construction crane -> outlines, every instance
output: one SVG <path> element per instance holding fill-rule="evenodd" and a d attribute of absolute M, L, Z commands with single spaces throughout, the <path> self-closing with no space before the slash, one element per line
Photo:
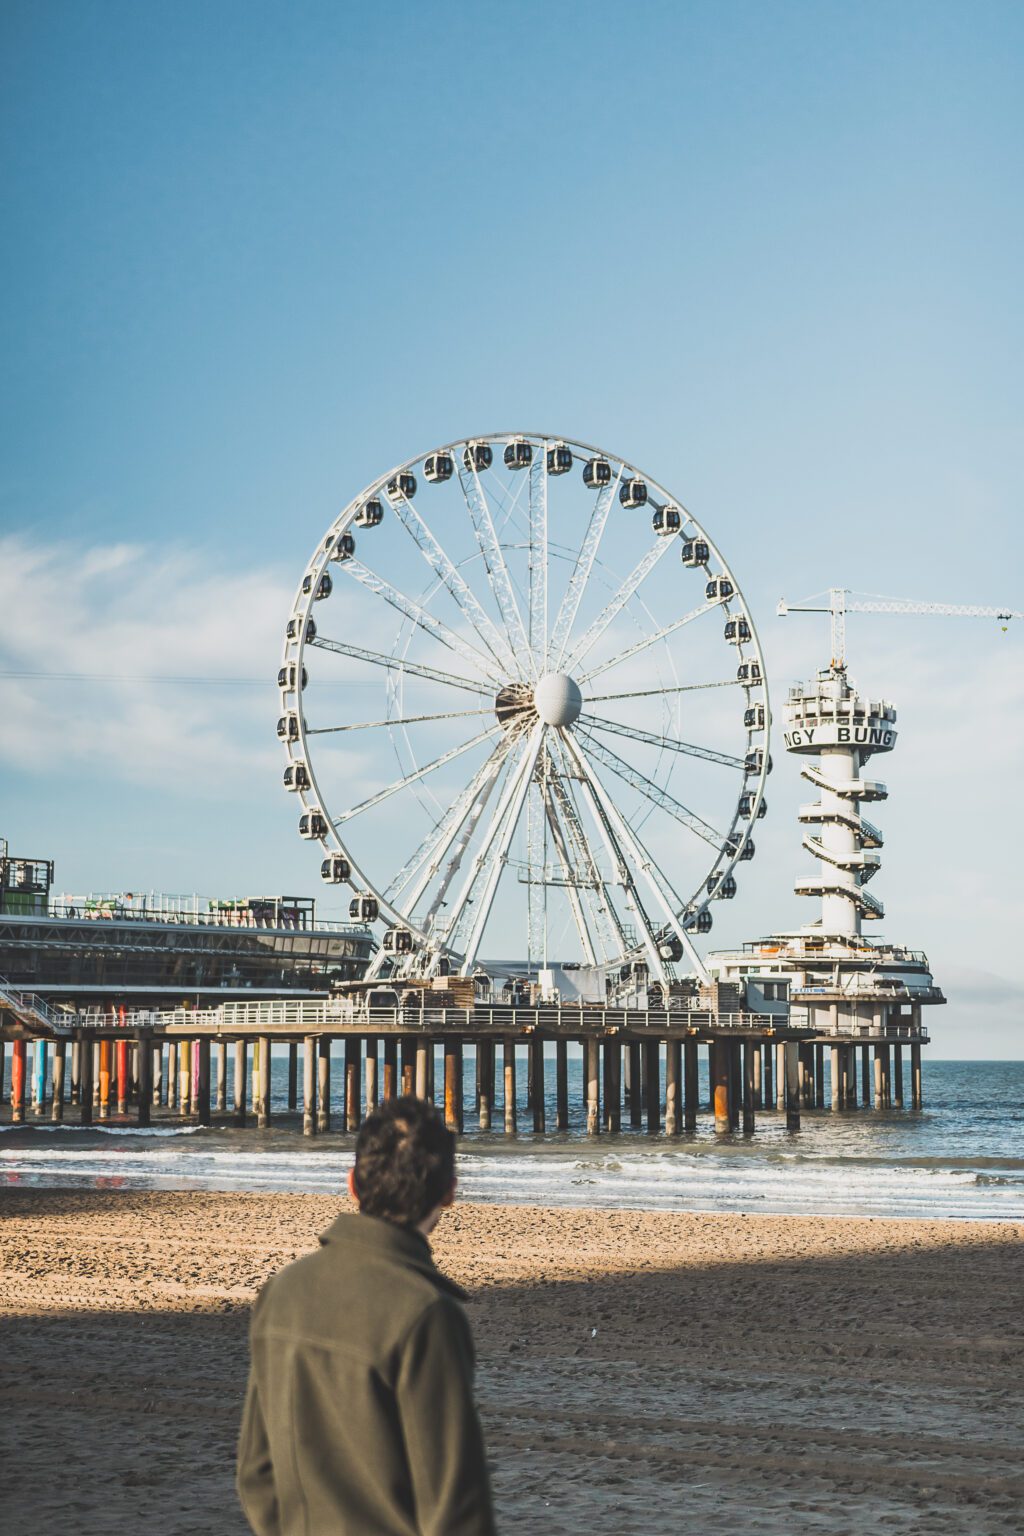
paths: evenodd
<path fill-rule="evenodd" d="M 833 671 L 845 671 L 845 620 L 847 612 L 908 614 L 998 619 L 1005 633 L 1010 620 L 1024 618 L 1024 612 L 990 607 L 946 604 L 853 593 L 849 589 L 831 588 L 828 593 L 828 605 L 816 604 L 813 600 L 799 604 L 792 604 L 783 599 L 778 603 L 777 612 L 780 617 L 796 612 L 829 613 L 831 622 L 831 664 Z"/>

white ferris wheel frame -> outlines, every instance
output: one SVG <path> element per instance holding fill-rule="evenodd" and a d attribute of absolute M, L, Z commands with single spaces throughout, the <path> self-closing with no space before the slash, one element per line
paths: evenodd
<path fill-rule="evenodd" d="M 280 687 L 282 717 L 295 716 L 298 731 L 284 739 L 290 764 L 303 764 L 309 784 L 296 792 L 305 813 L 319 813 L 327 824 L 321 850 L 349 862 L 351 890 L 376 899 L 380 916 L 392 927 L 408 929 L 418 950 L 457 961 L 463 974 L 470 974 L 547 732 L 557 737 L 559 752 L 575 769 L 613 873 L 603 886 L 619 884 L 640 920 L 640 941 L 628 941 L 615 910 L 610 913 L 622 947 L 620 955 L 597 962 L 586 923 L 577 910 L 579 889 L 567 896 L 587 960 L 610 966 L 646 950 L 652 973 L 664 983 L 668 976 L 659 943 L 640 899 L 638 878 L 660 915 L 657 930 L 674 934 L 702 978 L 708 975 L 692 939 L 697 918 L 740 860 L 762 806 L 770 760 L 771 709 L 765 660 L 754 620 L 735 575 L 711 536 L 689 509 L 650 475 L 615 454 L 575 439 L 537 432 L 503 432 L 460 438 L 405 460 L 364 487 L 332 522 L 306 566 L 293 603 L 282 658 L 283 674 L 295 680 Z M 760 771 L 744 771 L 729 829 L 720 834 L 599 741 L 581 714 L 586 753 L 572 731 L 538 723 L 509 776 L 456 900 L 457 917 L 483 876 L 484 900 L 476 898 L 469 943 L 458 951 L 412 920 L 412 913 L 472 812 L 467 810 L 450 838 L 412 868 L 420 874 L 405 912 L 365 873 L 338 834 L 345 821 L 490 739 L 500 739 L 456 801 L 468 800 L 490 766 L 495 780 L 518 749 L 514 734 L 504 737 L 495 712 L 496 695 L 511 677 L 528 685 L 542 675 L 525 676 L 517 658 L 535 659 L 534 633 L 541 626 L 546 673 L 584 660 L 606 627 L 625 609 L 665 552 L 685 539 L 701 539 L 719 568 L 703 563 L 703 574 L 727 578 L 733 592 L 680 615 L 613 658 L 575 676 L 580 686 L 715 608 L 746 621 L 750 638 L 735 645 L 739 661 L 757 661 L 760 678 L 735 685 L 764 706 L 764 726 L 746 727 L 748 747 L 762 746 Z M 450 674 L 395 656 L 386 660 L 387 679 L 422 676 L 489 699 L 489 708 L 410 717 L 410 721 L 491 715 L 495 724 L 334 817 L 315 775 L 308 735 L 358 728 L 363 722 L 309 729 L 301 706 L 306 644 L 359 658 L 360 647 L 307 636 L 321 580 L 333 563 L 453 651 L 463 670 Z M 671 536 L 660 535 L 574 645 L 573 630 L 607 520 L 623 480 L 636 477 L 647 485 L 646 509 L 678 508 L 682 527 Z M 451 454 L 494 602 L 505 628 L 487 614 L 412 502 L 386 493 L 388 483 L 421 467 L 432 454 Z M 575 460 L 604 459 L 613 467 L 612 481 L 595 492 L 595 507 L 552 628 L 548 623 L 547 449 L 566 446 Z M 533 462 L 521 472 L 530 479 L 530 560 L 527 616 L 521 614 L 478 469 L 463 464 L 468 445 L 485 444 L 498 451 L 521 438 L 533 446 Z M 693 895 L 681 900 L 643 845 L 587 760 L 587 751 L 713 846 L 717 854 Z M 437 578 L 427 598 L 410 599 L 354 558 L 336 564 L 335 549 L 363 505 L 375 497 L 406 526 Z M 601 718 L 601 733 L 620 734 L 736 767 L 745 761 Z M 485 647 L 479 650 L 423 606 L 445 586 Z M 559 862 L 568 875 L 570 852 L 556 815 L 546 804 Z M 661 698 L 684 689 L 650 688 L 619 696 Z M 535 548 L 543 548 L 542 580 L 533 582 Z M 596 875 L 598 859 L 589 841 L 584 851 Z M 749 797 L 749 815 L 740 817 L 743 796 Z M 542 482 L 543 495 L 534 496 L 534 475 Z M 402 726 L 399 719 L 364 724 Z M 364 659 L 384 660 L 377 652 L 362 652 Z M 446 939 L 458 929 L 455 920 L 448 925 Z"/>

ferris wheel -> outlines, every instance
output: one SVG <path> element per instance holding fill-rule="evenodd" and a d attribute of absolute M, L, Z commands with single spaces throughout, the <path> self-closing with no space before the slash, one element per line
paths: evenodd
<path fill-rule="evenodd" d="M 305 568 L 286 627 L 278 733 L 289 754 L 283 783 L 300 801 L 299 832 L 320 848 L 323 880 L 350 887 L 349 917 L 385 926 L 373 973 L 472 975 L 484 953 L 546 966 L 552 959 L 650 977 L 666 990 L 682 957 L 706 976 L 692 937 L 711 930 L 713 902 L 736 895 L 735 866 L 753 857 L 752 823 L 764 814 L 770 716 L 765 666 L 754 624 L 736 579 L 704 528 L 667 489 L 620 457 L 566 438 L 519 432 L 459 440 L 404 463 L 368 484 L 333 521 Z"/>

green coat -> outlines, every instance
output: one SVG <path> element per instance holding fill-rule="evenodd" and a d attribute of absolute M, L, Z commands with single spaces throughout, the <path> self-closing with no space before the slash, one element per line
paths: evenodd
<path fill-rule="evenodd" d="M 473 1347 L 462 1291 L 435 1268 L 426 1239 L 420 1233 L 362 1214 L 342 1214 L 322 1236 L 320 1249 L 287 1267 L 266 1285 L 255 1304 L 251 1327 L 251 1370 L 238 1451 L 238 1493 L 256 1536 L 493 1536 L 494 1520 L 481 1430 L 472 1395 Z"/>

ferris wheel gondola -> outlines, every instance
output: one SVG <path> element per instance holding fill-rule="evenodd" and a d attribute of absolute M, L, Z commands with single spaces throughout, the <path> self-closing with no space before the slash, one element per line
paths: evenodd
<path fill-rule="evenodd" d="M 484 945 L 540 963 L 556 944 L 611 974 L 647 975 L 665 989 L 680 958 L 704 972 L 692 938 L 711 928 L 710 903 L 735 893 L 734 865 L 754 855 L 746 826 L 763 815 L 769 712 L 763 657 L 739 584 L 704 528 L 674 495 L 622 458 L 562 437 L 523 433 L 460 439 L 398 466 L 366 486 L 336 518 L 304 570 L 286 627 L 279 734 L 290 757 L 284 785 L 302 800 L 301 834 L 320 843 L 324 880 L 352 886 L 351 918 L 387 925 L 374 967 L 396 974 L 474 974 Z M 343 697 L 366 697 L 375 677 L 384 693 L 381 710 L 338 709 L 331 683 L 354 683 Z M 685 570 L 662 557 L 672 548 L 706 578 L 695 594 Z M 372 530 L 364 548 L 357 554 L 351 529 Z M 649 504 L 651 521 L 627 515 Z"/>

